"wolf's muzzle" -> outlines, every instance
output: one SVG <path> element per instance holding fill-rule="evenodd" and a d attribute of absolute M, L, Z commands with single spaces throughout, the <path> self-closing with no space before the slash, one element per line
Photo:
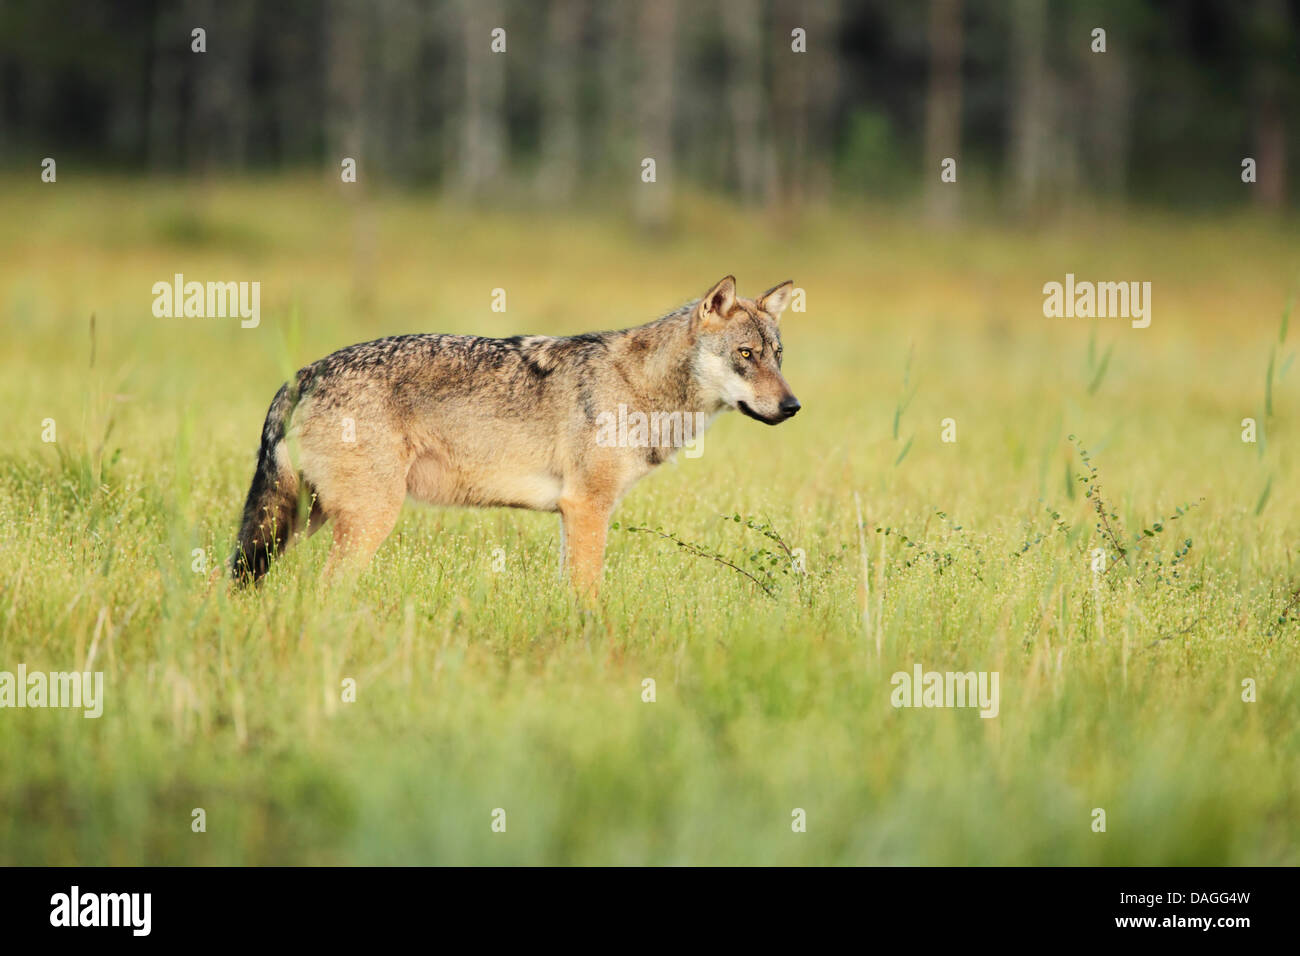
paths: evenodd
<path fill-rule="evenodd" d="M 802 406 L 792 395 L 781 401 L 778 406 L 778 415 L 767 417 L 759 414 L 744 401 L 740 401 L 737 406 L 740 411 L 747 416 L 768 425 L 776 425 L 793 416 Z"/>

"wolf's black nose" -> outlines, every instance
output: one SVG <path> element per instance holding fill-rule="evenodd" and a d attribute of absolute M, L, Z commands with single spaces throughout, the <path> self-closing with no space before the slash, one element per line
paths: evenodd
<path fill-rule="evenodd" d="M 791 417 L 799 411 L 801 407 L 801 403 L 792 395 L 782 399 L 779 405 L 780 411 L 785 418 Z"/>

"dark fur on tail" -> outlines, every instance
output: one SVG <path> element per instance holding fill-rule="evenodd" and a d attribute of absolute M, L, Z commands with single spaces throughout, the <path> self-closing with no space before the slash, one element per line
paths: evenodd
<path fill-rule="evenodd" d="M 257 464 L 245 505 L 236 548 L 231 560 L 232 576 L 237 584 L 255 582 L 267 572 L 273 555 L 282 553 L 297 523 L 300 478 L 290 463 L 284 443 L 288 421 L 299 400 L 299 383 L 286 383 L 277 393 L 270 406 L 264 424 Z"/>

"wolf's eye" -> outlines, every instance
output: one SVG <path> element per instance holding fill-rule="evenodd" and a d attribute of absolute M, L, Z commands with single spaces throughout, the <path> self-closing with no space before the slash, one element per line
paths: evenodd
<path fill-rule="evenodd" d="M 749 360 L 752 356 L 752 351 L 747 348 L 742 348 L 738 351 L 742 357 Z"/>

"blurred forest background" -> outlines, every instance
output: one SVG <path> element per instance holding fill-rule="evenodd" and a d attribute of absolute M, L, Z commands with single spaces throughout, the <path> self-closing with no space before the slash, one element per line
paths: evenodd
<path fill-rule="evenodd" d="M 0 668 L 105 671 L 104 719 L 37 707 L 0 718 L 0 864 L 917 864 L 1294 865 L 1300 862 L 1300 377 L 1293 305 L 1300 296 L 1300 5 L 1290 0 L 1030 0 L 268 1 L 0 0 Z M 660 468 L 616 512 L 600 613 L 580 609 L 559 576 L 555 516 L 521 511 L 409 507 L 357 588 L 320 587 L 329 533 L 292 548 L 257 593 L 227 591 L 225 572 L 269 400 L 296 369 L 351 343 L 417 331 L 503 336 L 627 328 L 676 307 L 732 272 L 747 296 L 791 277 L 808 296 L 785 320 L 784 372 L 806 409 L 775 431 L 734 415 L 710 429 L 702 458 Z M 890 707 L 891 674 L 915 667 L 1001 674 L 1000 715 Z M 1148 284 L 1146 329 L 1120 317 L 1045 317 L 1043 284 L 1067 277 Z M 261 321 L 153 313 L 155 283 L 175 277 L 258 283 Z M 490 827 L 492 808 L 509 808 L 509 836 Z M 735 569 L 779 581 L 771 598 Z M 957 185 L 940 182 L 943 158 L 957 159 Z M 792 807 L 807 810 L 807 832 L 791 831 Z"/>
<path fill-rule="evenodd" d="M 1251 201 L 1274 211 L 1295 203 L 1295 156 L 1300 148 L 1300 4 L 1286 0 L 925 0 L 659 0 L 646 4 L 589 0 L 332 0 L 69 3 L 58 0 L 4 0 L 0 5 L 0 167 L 34 169 L 46 155 L 104 170 L 201 174 L 319 168 L 337 173 L 341 156 L 356 158 L 360 183 L 428 186 L 478 202 L 581 204 L 623 193 L 638 219 L 652 225 L 668 216 L 674 192 L 720 191 L 747 202 L 791 207 L 853 195 L 914 201 L 933 218 L 953 218 L 977 205 L 1000 214 L 1048 211 L 1097 198 L 1195 208 Z M 940 188 L 942 158 L 957 158 L 960 192 Z M 656 159 L 658 190 L 637 190 L 643 157 Z M 1244 191 L 1240 164 L 1247 155 L 1258 160 L 1258 183 Z M 491 30 L 506 30 L 506 55 L 490 51 Z M 194 27 L 206 29 L 206 53 L 190 51 Z M 1106 30 L 1106 52 L 1094 54 L 1092 30 Z M 792 51 L 794 30 L 806 31 L 806 53 Z"/>

